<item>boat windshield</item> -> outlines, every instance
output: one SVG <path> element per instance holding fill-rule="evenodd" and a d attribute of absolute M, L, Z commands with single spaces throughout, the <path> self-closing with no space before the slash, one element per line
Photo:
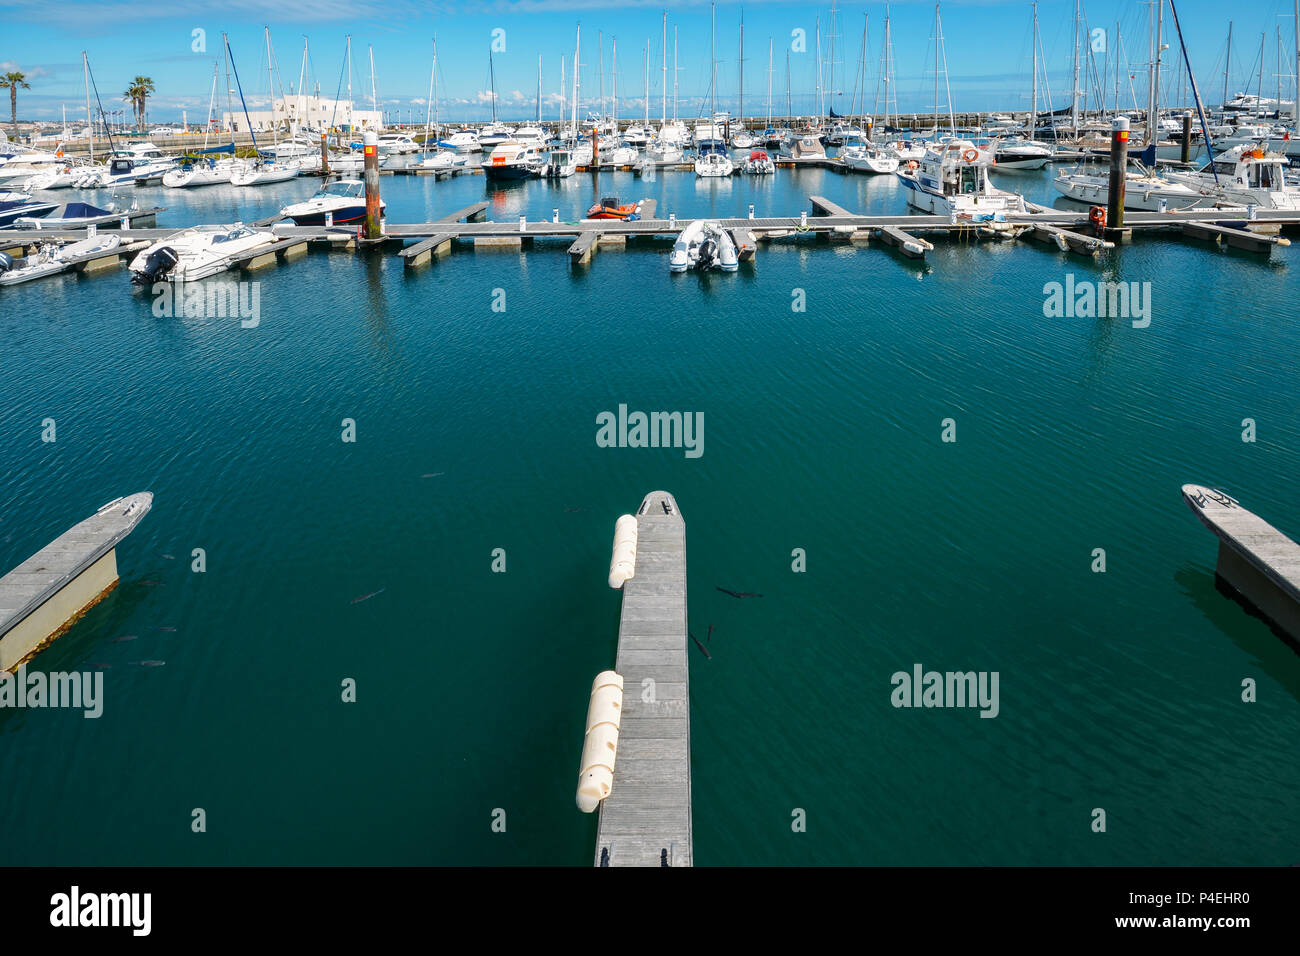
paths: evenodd
<path fill-rule="evenodd" d="M 326 185 L 316 194 L 317 198 L 333 197 L 358 198 L 363 195 L 364 184 L 359 182 L 337 182 Z"/>
<path fill-rule="evenodd" d="M 254 235 L 253 230 L 246 227 L 238 227 L 227 233 L 215 235 L 212 240 L 214 244 L 225 242 Z"/>

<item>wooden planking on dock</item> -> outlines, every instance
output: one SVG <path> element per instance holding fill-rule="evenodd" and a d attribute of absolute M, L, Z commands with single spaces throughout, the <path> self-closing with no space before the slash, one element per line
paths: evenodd
<path fill-rule="evenodd" d="M 635 573 L 624 584 L 616 668 L 624 681 L 624 702 L 612 792 L 600 805 L 595 861 L 596 866 L 693 866 L 685 528 L 682 516 L 671 493 L 656 490 L 645 497 L 637 514 L 637 543 Z M 653 685 L 653 701 L 642 700 Z"/>
<path fill-rule="evenodd" d="M 1183 234 L 1192 238 L 1225 243 L 1230 246 L 1254 252 L 1269 252 L 1274 245 L 1290 245 L 1289 240 L 1276 235 L 1256 233 L 1246 228 L 1237 228 L 1219 223 L 1198 221 L 1183 223 L 1181 229 Z"/>
<path fill-rule="evenodd" d="M 1217 489 L 1187 483 L 1181 490 L 1184 500 L 1195 515 L 1220 541 L 1216 572 L 1274 624 L 1294 639 L 1300 642 L 1300 545 L 1257 515 L 1244 508 L 1232 497 Z"/>
<path fill-rule="evenodd" d="M 1030 228 L 1028 235 L 1038 240 L 1056 245 L 1060 250 L 1095 256 L 1106 250 L 1114 249 L 1114 243 L 1093 236 L 1089 236 L 1044 223 L 1039 223 Z"/>
<path fill-rule="evenodd" d="M 568 249 L 568 253 L 572 263 L 577 264 L 584 264 L 588 263 L 598 247 L 597 239 L 599 234 L 594 230 L 581 233 Z"/>

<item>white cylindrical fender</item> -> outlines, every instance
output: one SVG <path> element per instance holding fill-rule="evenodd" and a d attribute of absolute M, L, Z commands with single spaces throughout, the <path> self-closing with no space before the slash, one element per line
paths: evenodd
<path fill-rule="evenodd" d="M 589 704 L 576 799 L 579 809 L 587 813 L 593 812 L 599 804 L 612 790 L 623 697 L 623 678 L 612 670 L 599 673 L 593 682 Z"/>
<path fill-rule="evenodd" d="M 610 570 L 608 582 L 611 588 L 621 589 L 626 581 L 634 575 L 638 528 L 635 516 L 624 514 L 617 521 L 615 527 Z"/>

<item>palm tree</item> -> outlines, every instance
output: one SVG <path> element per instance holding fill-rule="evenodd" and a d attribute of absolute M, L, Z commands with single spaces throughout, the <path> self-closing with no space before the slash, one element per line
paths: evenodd
<path fill-rule="evenodd" d="M 5 73 L 0 79 L 0 89 L 9 89 L 11 104 L 11 121 L 17 136 L 17 116 L 16 112 L 17 92 L 19 88 L 30 89 L 30 85 L 25 82 L 25 74 L 17 71 Z"/>
<path fill-rule="evenodd" d="M 148 96 L 154 92 L 155 86 L 151 78 L 143 76 L 136 76 L 123 95 L 123 99 L 132 104 L 133 111 L 137 127 L 143 127 Z"/>

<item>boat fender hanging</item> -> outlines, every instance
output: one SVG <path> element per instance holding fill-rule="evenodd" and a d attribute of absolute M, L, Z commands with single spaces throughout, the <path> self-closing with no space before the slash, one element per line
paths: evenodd
<path fill-rule="evenodd" d="M 593 682 L 589 703 L 576 798 L 577 806 L 585 813 L 593 812 L 612 789 L 623 701 L 623 678 L 614 671 L 604 671 L 597 675 Z"/>
<path fill-rule="evenodd" d="M 634 576 L 637 544 L 638 526 L 635 516 L 624 514 L 616 522 L 608 583 L 612 589 L 621 589 L 627 580 Z"/>

